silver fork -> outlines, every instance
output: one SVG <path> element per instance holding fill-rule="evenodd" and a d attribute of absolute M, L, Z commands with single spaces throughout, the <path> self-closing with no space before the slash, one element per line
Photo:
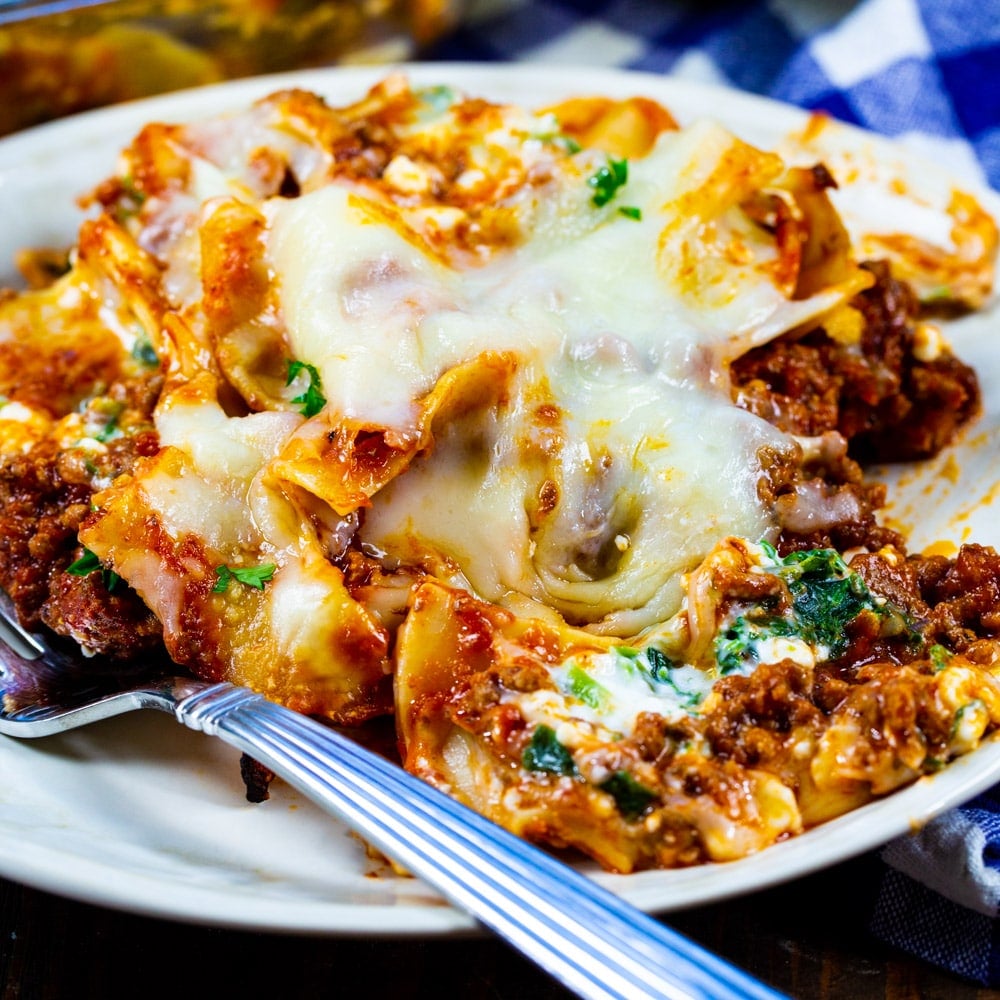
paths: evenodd
<path fill-rule="evenodd" d="M 12 24 L 33 18 L 70 13 L 85 8 L 107 5 L 112 0 L 0 0 L 0 26 Z"/>
<path fill-rule="evenodd" d="M 327 726 L 271 702 L 249 690 L 226 683 L 208 683 L 153 670 L 142 676 L 98 659 L 85 659 L 74 647 L 21 629 L 8 597 L 0 591 L 0 733 L 15 737 L 44 737 L 137 709 L 155 709 L 172 714 L 186 727 L 218 737 L 263 764 L 504 939 L 582 998 L 721 1000 L 779 998 L 780 994 L 690 941 L 581 874 Z"/>

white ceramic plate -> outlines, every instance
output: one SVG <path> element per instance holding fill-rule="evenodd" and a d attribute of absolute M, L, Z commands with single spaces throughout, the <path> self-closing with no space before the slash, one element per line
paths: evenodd
<path fill-rule="evenodd" d="M 437 935 L 470 932 L 475 924 L 418 881 L 397 876 L 384 864 L 370 860 L 359 840 L 289 788 L 276 785 L 267 804 L 246 803 L 235 751 L 155 713 L 141 713 L 35 743 L 0 737 L 0 873 L 27 884 L 91 902 L 152 915 L 235 927 L 328 934 Z M 244 81 L 118 107 L 49 125 L 0 141 L 0 285 L 13 281 L 12 253 L 19 247 L 69 243 L 80 221 L 73 198 L 110 173 L 117 150 L 148 120 L 182 120 L 236 106 L 288 84 L 314 89 L 340 103 L 361 95 L 385 70 L 347 68 Z M 614 877 L 584 866 L 596 879 L 648 911 L 663 912 L 745 893 L 836 863 L 907 832 L 1000 779 L 1000 743 L 991 743 L 915 786 L 738 863 Z M 967 440 L 945 458 L 895 477 L 899 491 L 889 514 L 913 531 L 914 550 L 938 538 L 1000 543 L 993 501 L 1000 460 L 1000 358 L 993 345 L 1000 330 L 997 306 L 948 330 L 956 351 L 980 370 L 988 411 Z M 682 122 L 710 114 L 749 140 L 769 145 L 804 121 L 802 112 L 750 96 L 658 77 L 607 71 L 427 64 L 404 68 L 416 83 L 448 83 L 484 96 L 532 105 L 584 92 L 623 96 L 644 93 L 664 101 Z M 1000 214 L 1000 198 L 986 192 L 991 207 Z"/>

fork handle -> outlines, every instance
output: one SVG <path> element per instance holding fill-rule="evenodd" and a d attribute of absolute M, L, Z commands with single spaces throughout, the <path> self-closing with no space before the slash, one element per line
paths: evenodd
<path fill-rule="evenodd" d="M 320 723 L 271 702 L 246 689 L 218 683 L 182 698 L 172 707 L 178 719 L 188 727 L 218 737 L 258 760 L 462 909 L 473 915 L 580 997 L 664 1000 L 726 1000 L 781 997 L 778 993 L 670 929 L 536 847 L 510 833 L 440 791 Z"/>

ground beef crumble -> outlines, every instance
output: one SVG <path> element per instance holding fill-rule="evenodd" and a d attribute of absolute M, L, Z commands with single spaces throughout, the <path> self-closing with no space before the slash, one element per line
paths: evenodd
<path fill-rule="evenodd" d="M 76 535 L 89 510 L 96 483 L 107 482 L 132 468 L 140 457 L 154 454 L 160 445 L 150 417 L 162 382 L 157 375 L 145 375 L 116 383 L 106 389 L 106 397 L 122 407 L 121 427 L 128 432 L 107 442 L 103 451 L 93 452 L 63 446 L 49 436 L 39 441 L 28 452 L 0 456 L 0 585 L 10 596 L 24 626 L 35 631 L 43 624 L 85 645 L 91 651 L 124 660 L 160 646 L 162 630 L 152 613 L 122 580 L 109 590 L 100 571 L 81 578 L 65 571 L 83 552 Z"/>
<path fill-rule="evenodd" d="M 859 344 L 841 344 L 819 328 L 799 338 L 784 337 L 752 350 L 735 361 L 731 373 L 735 402 L 793 434 L 814 437 L 837 430 L 849 443 L 851 457 L 860 462 L 921 460 L 932 456 L 953 440 L 958 431 L 980 412 L 981 398 L 975 372 L 945 349 L 929 360 L 921 360 L 914 352 L 919 305 L 908 286 L 894 279 L 883 261 L 865 264 L 875 283 L 851 302 L 865 320 Z"/>

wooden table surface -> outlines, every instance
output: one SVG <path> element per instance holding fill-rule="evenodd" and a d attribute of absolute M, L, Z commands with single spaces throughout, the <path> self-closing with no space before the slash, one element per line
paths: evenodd
<path fill-rule="evenodd" d="M 152 919 L 63 899 L 0 879 L 0 1000 L 77 1000 L 156 997 L 291 1000 L 302 998 L 439 998 L 443 1000 L 566 1000 L 568 993 L 501 942 L 488 936 L 425 940 L 287 936 L 221 929 Z M 794 882 L 727 902 L 670 914 L 669 924 L 797 1000 L 983 1000 L 1000 996 L 1000 991 L 982 989 L 880 944 L 865 931 L 879 871 L 871 854 Z"/>

